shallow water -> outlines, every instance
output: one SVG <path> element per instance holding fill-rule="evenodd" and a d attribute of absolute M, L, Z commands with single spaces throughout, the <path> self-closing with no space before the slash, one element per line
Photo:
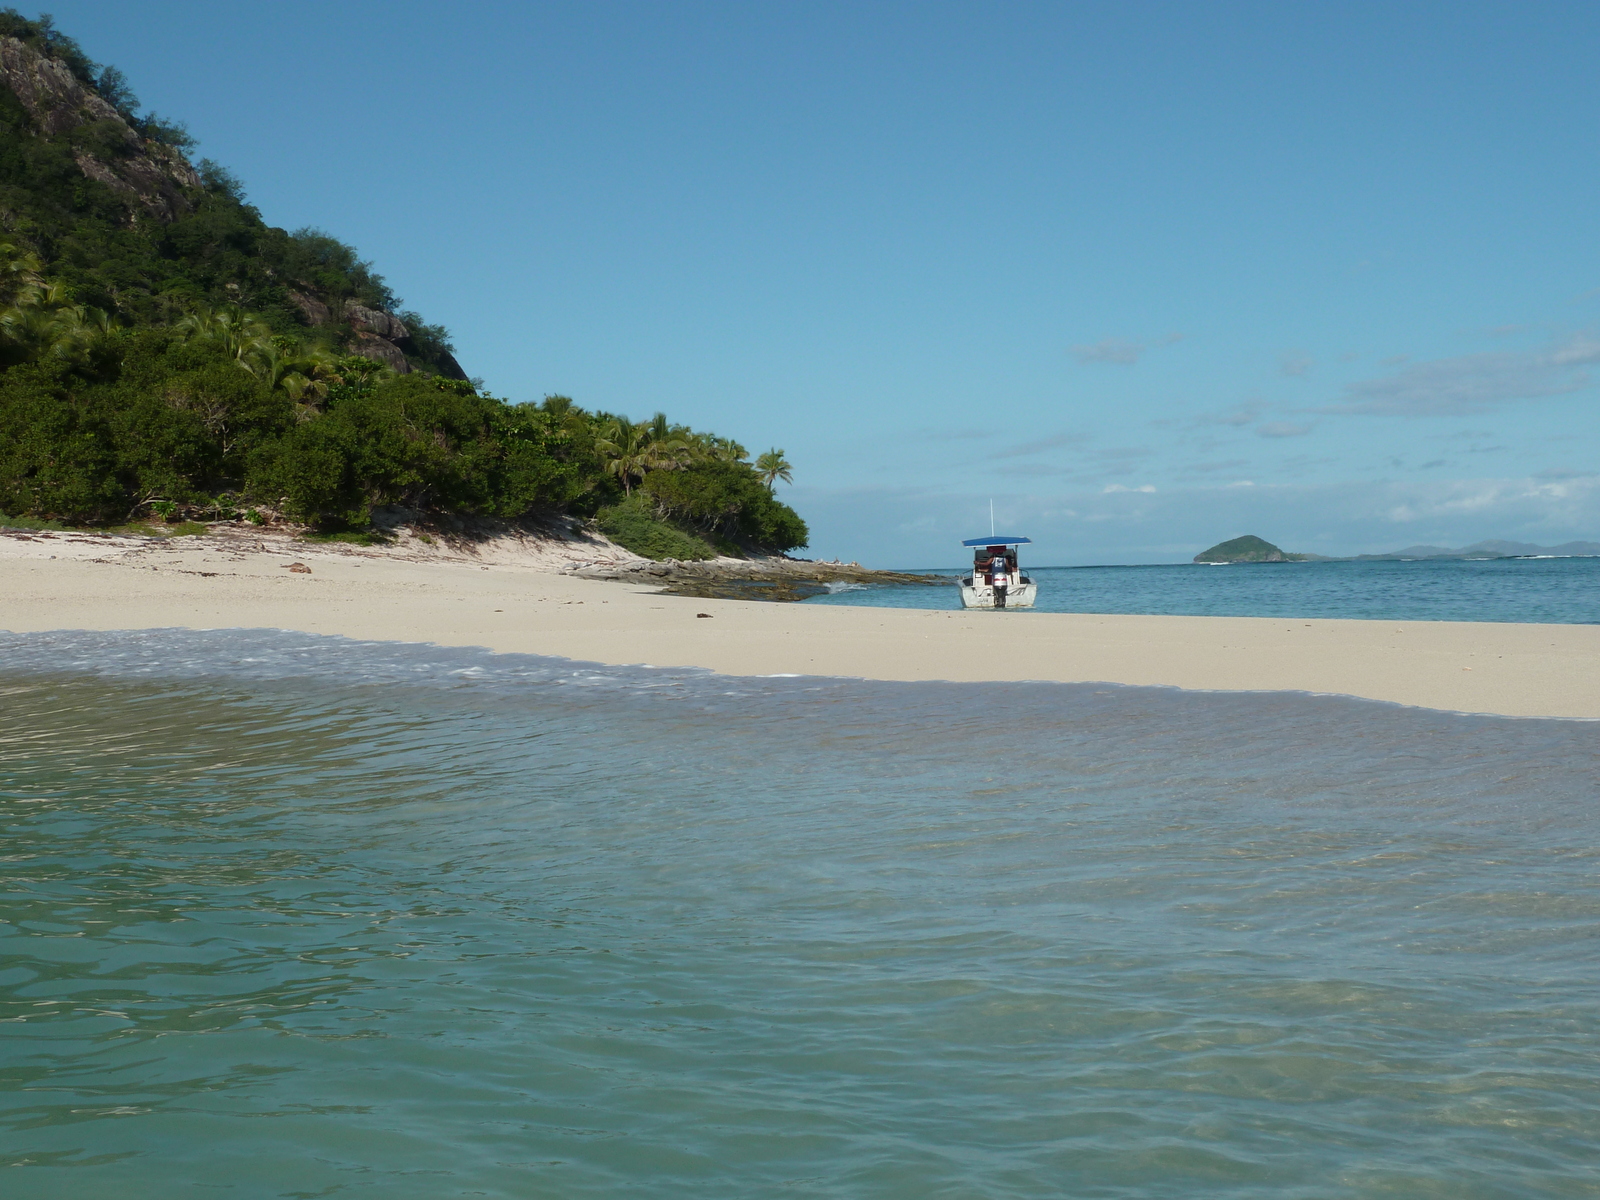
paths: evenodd
<path fill-rule="evenodd" d="M 7 1196 L 750 1197 L 1579 1197 L 1600 1188 L 1600 849 L 1594 724 L 1445 715 L 1330 696 L 1210 694 L 1086 685 L 891 684 L 807 679 L 742 680 L 280 633 L 1 635 L 0 1137 Z"/>
<path fill-rule="evenodd" d="M 1564 623 L 1600 623 L 1600 558 L 1533 558 L 1462 561 L 1444 560 L 1267 564 L 1027 568 L 1039 585 L 1037 611 L 1102 613 Z M 961 607 L 955 587 L 853 586 L 809 599 L 805 603 L 948 609 Z"/>

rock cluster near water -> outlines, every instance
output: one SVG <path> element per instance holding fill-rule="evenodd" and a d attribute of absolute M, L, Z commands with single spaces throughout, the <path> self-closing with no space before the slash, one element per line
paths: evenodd
<path fill-rule="evenodd" d="M 743 560 L 725 558 L 711 561 L 652 561 L 574 565 L 569 572 L 580 577 L 646 584 L 671 594 L 707 598 L 783 601 L 797 601 L 828 591 L 830 584 L 863 584 L 929 586 L 950 584 L 951 577 L 869 569 L 853 563 L 802 560 L 774 557 Z"/>

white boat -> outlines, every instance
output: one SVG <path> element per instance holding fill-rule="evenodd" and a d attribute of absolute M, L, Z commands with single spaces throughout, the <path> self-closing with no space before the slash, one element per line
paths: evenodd
<path fill-rule="evenodd" d="M 960 593 L 963 607 L 969 609 L 1031 608 L 1035 604 L 1037 588 L 1032 579 L 1020 572 L 1016 546 L 1032 542 L 1029 538 L 991 535 L 963 541 L 963 546 L 974 549 L 974 560 L 971 573 L 960 579 Z"/>

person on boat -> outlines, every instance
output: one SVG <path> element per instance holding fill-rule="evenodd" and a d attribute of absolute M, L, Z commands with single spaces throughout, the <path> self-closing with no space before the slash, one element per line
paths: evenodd
<path fill-rule="evenodd" d="M 1006 594 L 1009 582 L 1008 562 L 1005 555 L 1003 551 L 995 554 L 989 564 L 989 581 L 994 593 L 996 607 L 1005 607 Z"/>

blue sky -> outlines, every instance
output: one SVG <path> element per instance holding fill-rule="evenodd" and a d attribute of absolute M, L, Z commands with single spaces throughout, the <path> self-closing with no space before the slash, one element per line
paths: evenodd
<path fill-rule="evenodd" d="M 1293 549 L 1335 554 L 1500 537 L 1546 542 L 1600 537 L 1600 423 L 1594 417 L 1600 326 L 1597 232 L 1600 8 L 1592 4 L 866 3 L 721 4 L 125 3 L 53 0 L 57 23 L 97 59 L 122 66 L 146 107 L 187 122 L 205 154 L 234 169 L 270 223 L 324 228 L 370 257 L 411 307 L 452 329 L 462 364 L 497 394 L 519 401 L 554 393 L 642 418 L 657 410 L 761 449 L 780 445 L 796 468 L 788 497 L 813 526 L 812 554 L 887 566 L 956 563 L 959 538 L 985 532 L 990 497 L 1007 526 L 1038 541 L 1035 563 L 1183 561 L 1211 543 L 1248 531 Z"/>

